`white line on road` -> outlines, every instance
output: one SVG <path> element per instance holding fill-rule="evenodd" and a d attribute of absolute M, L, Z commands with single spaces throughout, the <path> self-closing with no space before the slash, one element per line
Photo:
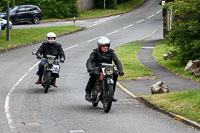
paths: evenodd
<path fill-rule="evenodd" d="M 121 30 L 118 30 L 114 31 L 110 33 L 107 34 L 108 36 L 116 33 L 120 31 Z"/>
<path fill-rule="evenodd" d="M 148 19 L 152 18 L 154 15 L 154 14 L 148 17 L 146 18 Z"/>
<path fill-rule="evenodd" d="M 115 16 L 112 16 L 107 18 L 101 19 L 95 22 L 95 24 L 93 24 L 87 27 L 88 28 L 90 28 L 105 22 L 119 17 L 121 16 L 119 15 Z"/>
<path fill-rule="evenodd" d="M 143 22 L 145 20 L 143 19 L 141 20 L 135 23 L 138 23 L 136 24 Z"/>
<path fill-rule="evenodd" d="M 152 33 L 141 38 L 138 40 L 144 40 L 144 39 L 153 35 L 157 32 L 155 31 L 152 32 Z"/>
<path fill-rule="evenodd" d="M 163 10 L 158 10 L 160 11 L 156 12 L 156 14 L 158 14 Z"/>
<path fill-rule="evenodd" d="M 134 24 L 130 24 L 132 25 L 129 25 L 123 28 L 123 30 L 127 29 L 133 26 L 134 26 Z"/>
<path fill-rule="evenodd" d="M 5 100 L 5 106 L 4 104 L 5 113 L 9 127 L 10 127 L 11 132 L 16 132 L 16 126 L 15 128 L 14 124 L 10 110 L 10 103 L 11 95 L 16 88 L 27 75 L 38 65 L 40 61 L 39 61 L 31 67 L 21 78 L 17 81 L 8 93 Z M 71 49 L 78 46 L 79 45 L 75 45 L 64 49 L 64 51 L 67 50 Z"/>
<path fill-rule="evenodd" d="M 91 42 L 100 38 L 101 37 L 98 37 L 94 38 L 90 40 L 86 41 L 88 42 Z"/>

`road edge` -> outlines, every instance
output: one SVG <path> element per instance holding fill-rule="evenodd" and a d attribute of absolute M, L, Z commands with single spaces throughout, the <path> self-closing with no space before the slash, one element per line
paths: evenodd
<path fill-rule="evenodd" d="M 117 82 L 117 85 L 120 89 L 133 98 L 136 99 L 146 106 L 150 108 L 166 115 L 167 115 L 175 120 L 176 120 L 192 127 L 196 129 L 200 130 L 200 124 L 192 120 L 188 119 L 184 117 L 171 112 L 166 111 L 161 108 L 150 102 L 146 99 L 143 97 L 139 97 L 134 94 L 127 89 L 128 88 L 123 87 L 123 85 L 121 83 Z"/>

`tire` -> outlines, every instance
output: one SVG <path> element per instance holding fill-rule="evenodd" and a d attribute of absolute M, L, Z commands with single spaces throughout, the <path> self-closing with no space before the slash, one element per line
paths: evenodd
<path fill-rule="evenodd" d="M 40 22 L 40 21 L 39 17 L 34 17 L 32 22 L 34 23 L 32 24 L 39 24 Z"/>
<path fill-rule="evenodd" d="M 112 105 L 113 95 L 113 85 L 108 85 L 107 88 L 108 86 L 107 91 L 106 93 L 108 94 L 104 94 L 107 96 L 104 96 L 103 101 L 103 106 L 104 112 L 108 113 L 110 110 Z"/>
<path fill-rule="evenodd" d="M 49 88 L 51 83 L 51 72 L 49 71 L 47 72 L 46 73 L 45 78 L 44 89 L 44 93 L 48 93 Z"/>
<path fill-rule="evenodd" d="M 7 29 L 7 25 L 4 25 L 2 28 L 2 30 L 6 30 Z"/>

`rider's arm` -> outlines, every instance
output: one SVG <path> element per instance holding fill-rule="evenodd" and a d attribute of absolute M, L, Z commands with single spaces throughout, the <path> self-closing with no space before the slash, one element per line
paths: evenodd
<path fill-rule="evenodd" d="M 123 68 L 121 63 L 114 51 L 115 50 L 111 50 L 112 54 L 112 58 L 114 62 L 117 67 L 117 69 L 120 71 L 118 72 L 123 72 Z"/>
<path fill-rule="evenodd" d="M 60 59 L 65 60 L 65 54 L 63 50 L 61 45 L 60 44 L 59 53 Z"/>
<path fill-rule="evenodd" d="M 86 63 L 86 66 L 88 71 L 92 71 L 93 69 L 93 64 L 95 60 L 96 53 L 95 48 L 92 53 L 90 55 Z"/>
<path fill-rule="evenodd" d="M 42 57 L 44 50 L 44 42 L 39 48 L 36 53 L 37 58 L 38 57 Z"/>

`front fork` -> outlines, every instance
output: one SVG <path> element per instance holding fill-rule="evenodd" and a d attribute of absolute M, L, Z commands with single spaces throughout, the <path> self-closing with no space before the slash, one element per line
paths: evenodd
<path fill-rule="evenodd" d="M 110 88 L 107 86 L 112 85 L 114 85 L 114 80 L 111 78 L 107 78 L 109 77 L 105 78 L 106 79 L 102 80 L 103 93 L 103 97 L 106 98 L 108 97 L 108 90 L 106 90 Z"/>

